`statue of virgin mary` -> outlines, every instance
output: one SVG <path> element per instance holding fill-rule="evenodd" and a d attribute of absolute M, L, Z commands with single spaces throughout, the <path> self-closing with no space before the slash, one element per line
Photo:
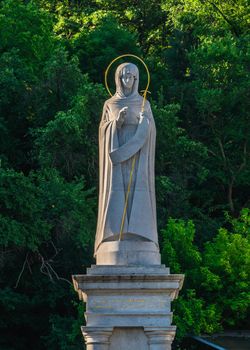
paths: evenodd
<path fill-rule="evenodd" d="M 143 261 L 151 256 L 153 251 L 152 264 L 159 263 L 159 255 L 156 213 L 154 167 L 156 130 L 154 120 L 149 102 L 146 100 L 143 113 L 142 109 L 143 97 L 138 93 L 139 73 L 137 66 L 131 63 L 124 63 L 119 65 L 115 73 L 116 93 L 104 103 L 103 112 L 99 128 L 99 195 L 98 218 L 95 245 L 95 255 L 97 259 L 97 264 L 124 264 Z M 124 210 L 129 183 L 130 187 L 127 204 L 124 217 Z M 131 175 L 132 163 L 135 156 L 135 163 L 134 168 Z M 144 253 L 144 258 L 140 260 L 140 252 Z M 126 261 L 128 254 L 132 254 L 131 259 Z M 111 254 L 117 256 L 114 260 Z M 124 251 L 126 256 L 124 261 Z"/>

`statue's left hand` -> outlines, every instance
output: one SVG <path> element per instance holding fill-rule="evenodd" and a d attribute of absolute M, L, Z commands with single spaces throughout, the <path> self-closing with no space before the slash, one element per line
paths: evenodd
<path fill-rule="evenodd" d="M 147 118 L 144 112 L 140 112 L 139 116 L 137 117 L 139 121 L 139 124 L 141 124 L 144 118 Z"/>

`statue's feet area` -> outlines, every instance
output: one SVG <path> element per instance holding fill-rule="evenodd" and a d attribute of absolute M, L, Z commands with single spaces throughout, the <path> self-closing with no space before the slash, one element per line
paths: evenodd
<path fill-rule="evenodd" d="M 115 241 L 103 242 L 98 249 L 96 256 L 96 264 L 99 265 L 137 265 L 141 266 L 150 265 L 161 265 L 161 260 L 159 252 L 159 249 L 154 242 L 144 241 L 133 241 L 125 240 L 123 241 Z"/>

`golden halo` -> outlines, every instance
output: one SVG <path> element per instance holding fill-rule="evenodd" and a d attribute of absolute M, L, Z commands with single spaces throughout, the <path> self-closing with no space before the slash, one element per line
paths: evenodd
<path fill-rule="evenodd" d="M 147 85 L 145 90 L 142 91 L 144 91 L 143 95 L 145 100 L 147 94 L 150 82 L 150 74 L 147 66 L 143 60 L 139 57 L 133 54 L 124 54 L 117 57 L 113 60 L 111 62 L 108 66 L 105 72 L 105 85 L 107 90 L 111 97 L 113 96 L 109 88 L 107 80 L 109 70 L 113 63 L 117 61 L 119 59 L 125 57 L 133 57 L 139 60 L 144 66 L 146 70 L 148 79 Z"/>

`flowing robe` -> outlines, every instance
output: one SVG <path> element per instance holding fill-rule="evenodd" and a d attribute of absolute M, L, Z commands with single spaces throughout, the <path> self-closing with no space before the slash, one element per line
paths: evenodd
<path fill-rule="evenodd" d="M 158 246 L 158 240 L 156 214 L 154 168 L 155 146 L 155 140 L 156 134 L 155 125 L 149 102 L 146 100 L 144 111 L 145 116 L 140 124 L 138 117 L 141 110 L 142 102 L 142 97 L 137 93 L 125 98 L 121 98 L 113 97 L 105 102 L 102 117 L 99 128 L 99 197 L 98 218 L 95 245 L 95 254 L 102 242 L 119 239 L 120 230 L 125 203 L 125 199 L 131 170 L 133 156 L 136 156 L 136 160 L 123 229 L 123 236 L 132 239 L 152 241 Z M 116 119 L 120 110 L 128 105 L 127 115 L 121 128 L 118 127 Z"/>

